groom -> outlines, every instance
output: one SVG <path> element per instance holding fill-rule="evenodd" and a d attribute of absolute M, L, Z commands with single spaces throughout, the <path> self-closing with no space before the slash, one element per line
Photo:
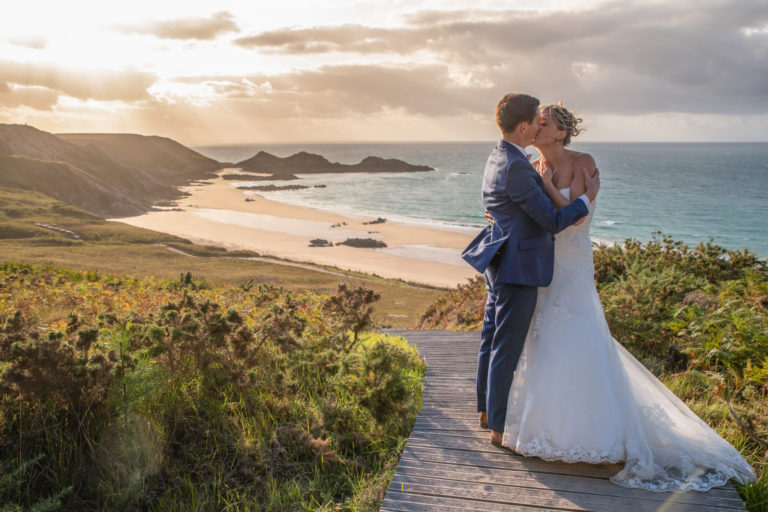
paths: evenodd
<path fill-rule="evenodd" d="M 483 177 L 482 194 L 484 205 L 494 220 L 464 251 L 463 256 L 468 262 L 485 275 L 487 287 L 487 301 L 478 359 L 477 386 L 478 410 L 482 427 L 491 429 L 491 443 L 500 446 L 504 429 L 508 396 L 515 371 L 536 305 L 538 287 L 548 286 L 552 279 L 554 264 L 554 235 L 587 215 L 589 205 L 595 198 L 599 189 L 599 173 L 591 177 L 585 169 L 586 193 L 558 211 L 546 193 L 542 179 L 530 164 L 524 149 L 534 141 L 539 125 L 539 100 L 526 94 L 508 94 L 501 99 L 496 108 L 495 118 L 501 133 L 501 139 L 487 160 Z"/>

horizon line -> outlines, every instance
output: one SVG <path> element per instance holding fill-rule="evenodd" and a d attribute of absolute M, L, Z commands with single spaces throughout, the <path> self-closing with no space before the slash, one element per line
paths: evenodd
<path fill-rule="evenodd" d="M 330 145 L 353 144 L 443 144 L 466 143 L 494 143 L 499 139 L 476 139 L 454 140 L 388 140 L 345 140 L 323 141 L 260 141 L 225 143 L 203 143 L 189 144 L 190 147 L 238 146 L 261 145 L 277 146 L 282 145 Z M 607 143 L 616 144 L 678 144 L 682 143 L 697 144 L 763 144 L 768 143 L 768 139 L 764 140 L 689 140 L 604 140 L 584 141 L 580 143 L 586 144 L 597 143 L 603 144 Z M 574 142 L 571 144 L 577 146 L 580 142 Z"/>

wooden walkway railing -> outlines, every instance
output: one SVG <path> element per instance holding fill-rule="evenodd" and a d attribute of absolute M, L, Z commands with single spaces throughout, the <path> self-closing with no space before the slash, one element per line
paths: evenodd
<path fill-rule="evenodd" d="M 615 486 L 607 478 L 621 470 L 619 465 L 569 464 L 519 456 L 507 450 L 489 444 L 489 431 L 479 427 L 476 410 L 475 377 L 479 332 L 387 330 L 390 334 L 403 336 L 419 349 L 427 364 L 427 372 L 423 392 L 423 405 L 381 507 L 383 512 L 418 511 L 508 512 L 515 511 L 583 511 L 632 512 L 636 511 L 697 512 L 744 510 L 743 503 L 731 485 L 702 493 L 657 493 Z"/>

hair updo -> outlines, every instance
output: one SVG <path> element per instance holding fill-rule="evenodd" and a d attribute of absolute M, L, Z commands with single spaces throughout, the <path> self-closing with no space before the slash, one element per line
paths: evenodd
<path fill-rule="evenodd" d="M 547 114 L 557 125 L 558 129 L 566 131 L 566 135 L 562 142 L 564 146 L 568 145 L 573 137 L 579 135 L 584 129 L 577 126 L 584 121 L 576 116 L 571 111 L 564 107 L 561 100 L 559 103 L 542 106 L 539 111 L 543 114 Z"/>

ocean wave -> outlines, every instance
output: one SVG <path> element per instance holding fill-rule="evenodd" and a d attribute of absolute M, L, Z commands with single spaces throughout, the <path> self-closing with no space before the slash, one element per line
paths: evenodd
<path fill-rule="evenodd" d="M 610 227 L 614 226 L 617 222 L 612 220 L 605 220 L 598 222 L 598 225 L 604 227 Z"/>
<path fill-rule="evenodd" d="M 590 240 L 594 243 L 599 245 L 614 246 L 621 243 L 619 240 L 615 240 L 606 238 L 591 236 L 590 235 Z"/>

